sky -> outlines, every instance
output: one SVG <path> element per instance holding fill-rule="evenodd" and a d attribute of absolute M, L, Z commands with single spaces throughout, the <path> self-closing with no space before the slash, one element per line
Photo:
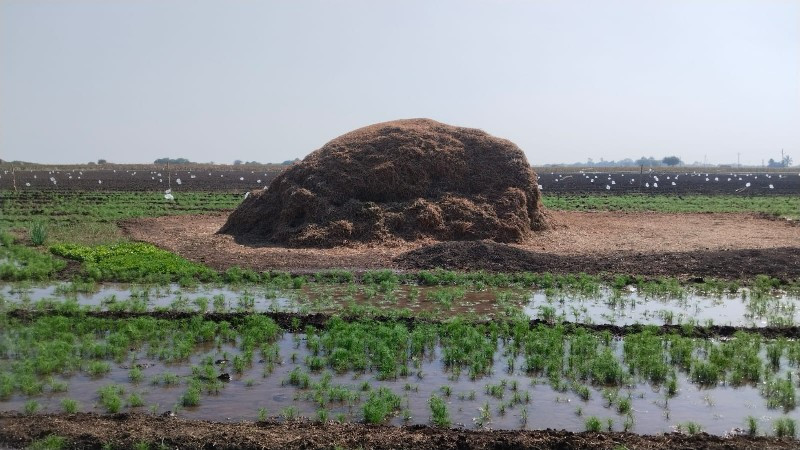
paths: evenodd
<path fill-rule="evenodd" d="M 779 159 L 782 148 L 800 164 L 800 0 L 656 0 L 516 1 L 512 0 L 274 1 L 234 0 L 0 0 L 0 159 L 52 163 L 83 163 L 101 158 L 120 163 L 142 163 L 166 156 L 204 162 L 260 161 L 277 162 L 302 157 L 344 132 L 377 122 L 404 118 L 425 117 L 455 125 L 479 128 L 517 143 L 533 165 L 675 155 L 687 162 L 736 163 L 760 165 L 763 160 Z"/>

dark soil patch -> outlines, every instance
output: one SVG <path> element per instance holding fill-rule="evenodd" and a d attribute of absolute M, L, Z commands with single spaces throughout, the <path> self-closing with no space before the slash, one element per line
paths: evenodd
<path fill-rule="evenodd" d="M 330 247 L 360 243 L 383 243 L 424 239 L 453 240 L 490 239 L 501 242 L 519 242 L 533 237 L 533 231 L 547 229 L 539 192 L 537 177 L 522 151 L 510 141 L 494 137 L 480 130 L 450 126 L 428 119 L 413 119 L 380 123 L 356 130 L 334 139 L 279 175 L 266 190 L 254 191 L 230 216 L 219 232 L 234 236 L 238 242 L 253 245 L 269 243 L 300 247 Z"/>
<path fill-rule="evenodd" d="M 51 435 L 65 437 L 71 448 L 99 448 L 105 444 L 111 444 L 115 448 L 131 448 L 142 441 L 154 445 L 163 444 L 170 448 L 281 449 L 328 449 L 338 447 L 349 448 L 389 449 L 584 449 L 624 447 L 646 449 L 697 449 L 796 448 L 796 441 L 759 437 L 718 437 L 702 433 L 692 436 L 679 434 L 641 435 L 622 433 L 577 433 L 555 430 L 523 431 L 505 431 L 495 430 L 477 431 L 419 426 L 403 427 L 377 426 L 349 423 L 342 424 L 334 423 L 316 424 L 305 421 L 282 422 L 272 421 L 256 423 L 224 423 L 166 417 L 157 417 L 139 413 L 108 416 L 86 413 L 67 415 L 37 415 L 33 417 L 14 413 L 0 413 L 0 443 L 14 447 L 23 447 L 35 440 Z"/>
<path fill-rule="evenodd" d="M 437 268 L 474 271 L 479 270 L 502 272 L 520 272 L 524 271 L 560 273 L 617 274 L 634 274 L 646 276 L 698 276 L 731 279 L 747 279 L 763 273 L 787 281 L 800 278 L 800 248 L 796 247 L 651 253 L 624 251 L 599 255 L 566 255 L 532 251 L 505 244 L 488 241 L 470 242 L 449 241 L 431 245 L 412 250 L 396 257 L 394 261 L 400 268 L 414 270 Z"/>

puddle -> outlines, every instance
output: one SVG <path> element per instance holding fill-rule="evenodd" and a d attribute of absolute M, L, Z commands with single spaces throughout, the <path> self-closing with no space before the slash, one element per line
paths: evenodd
<path fill-rule="evenodd" d="M 662 324 L 727 325 L 741 327 L 791 326 L 798 322 L 797 298 L 786 295 L 755 295 L 744 289 L 732 295 L 718 296 L 687 295 L 680 298 L 648 296 L 632 291 L 614 291 L 606 288 L 593 295 L 584 295 L 515 288 L 499 288 L 476 290 L 454 287 L 420 287 L 403 285 L 383 290 L 379 287 L 359 285 L 334 285 L 309 283 L 301 289 L 278 290 L 257 285 L 239 287 L 204 285 L 189 289 L 174 285 L 159 287 L 116 284 L 101 284 L 92 292 L 73 292 L 69 284 L 20 287 L 12 284 L 0 284 L 0 303 L 28 308 L 45 308 L 67 302 L 91 309 L 138 312 L 159 310 L 225 312 L 257 312 L 278 311 L 303 313 L 316 312 L 334 313 L 345 308 L 367 307 L 376 312 L 406 310 L 416 315 L 445 318 L 455 315 L 467 315 L 484 319 L 521 314 L 550 321 L 561 320 L 579 323 L 623 325 L 642 324 Z"/>

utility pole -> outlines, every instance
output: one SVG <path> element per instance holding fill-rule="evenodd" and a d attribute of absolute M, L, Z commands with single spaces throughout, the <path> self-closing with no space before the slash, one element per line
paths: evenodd
<path fill-rule="evenodd" d="M 740 159 L 740 152 L 737 152 L 737 167 L 740 168 L 741 168 Z"/>
<path fill-rule="evenodd" d="M 781 165 L 784 167 L 786 167 L 784 156 L 784 150 L 782 147 L 781 152 Z"/>

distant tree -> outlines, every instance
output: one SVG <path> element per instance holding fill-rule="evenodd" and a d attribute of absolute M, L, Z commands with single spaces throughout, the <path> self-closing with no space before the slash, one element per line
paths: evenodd
<path fill-rule="evenodd" d="M 783 162 L 775 161 L 774 159 L 770 158 L 768 162 L 767 166 L 771 168 L 775 168 L 784 167 Z"/>
<path fill-rule="evenodd" d="M 665 157 L 662 159 L 662 163 L 669 166 L 675 166 L 681 164 L 682 161 L 676 156 L 667 156 L 669 157 Z"/>
<path fill-rule="evenodd" d="M 177 165 L 185 164 L 189 164 L 193 163 L 189 160 L 185 158 L 180 158 L 172 159 L 168 157 L 164 157 L 164 158 L 155 159 L 154 164 L 179 164 Z"/>
<path fill-rule="evenodd" d="M 788 167 L 792 165 L 793 159 L 787 154 L 788 155 L 784 155 L 782 162 L 783 167 Z"/>
<path fill-rule="evenodd" d="M 93 161 L 89 161 L 88 164 L 89 166 L 93 166 L 97 164 Z"/>
<path fill-rule="evenodd" d="M 238 159 L 234 161 L 233 164 L 234 165 L 239 166 L 237 165 L 242 165 L 242 160 L 238 160 Z"/>
<path fill-rule="evenodd" d="M 281 163 L 281 165 L 291 165 L 296 162 L 299 162 L 300 160 L 301 159 L 297 158 L 293 160 L 287 160 Z"/>
<path fill-rule="evenodd" d="M 656 166 L 660 165 L 660 161 L 655 160 L 653 157 L 643 157 L 635 161 L 637 165 L 652 166 Z"/>
<path fill-rule="evenodd" d="M 107 160 L 105 159 L 98 159 L 97 164 L 102 165 L 107 164 Z"/>

